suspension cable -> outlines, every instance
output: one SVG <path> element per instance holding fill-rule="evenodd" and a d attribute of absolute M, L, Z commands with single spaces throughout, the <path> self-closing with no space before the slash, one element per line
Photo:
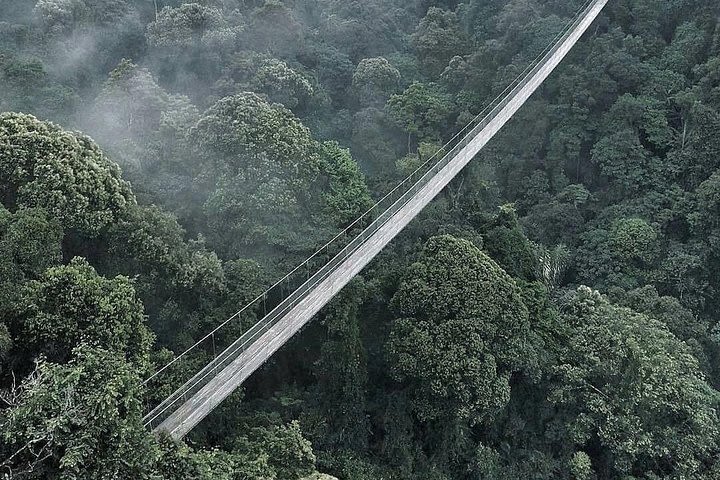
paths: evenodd
<path fill-rule="evenodd" d="M 143 381 L 143 385 L 147 385 L 152 380 L 180 360 L 207 340 L 214 337 L 216 333 L 259 301 L 264 299 L 270 293 L 304 267 L 310 267 L 309 262 L 324 252 L 339 239 L 357 226 L 381 205 L 385 201 L 393 195 L 404 185 L 410 181 L 433 160 L 442 153 L 472 126 L 509 92 L 516 87 L 518 83 L 531 69 L 536 67 L 539 61 L 554 47 L 556 43 L 574 24 L 578 16 L 595 0 L 588 0 L 583 6 L 578 9 L 570 22 L 566 24 L 563 28 L 551 41 L 506 87 L 471 120 L 449 140 L 432 155 L 402 180 L 393 188 L 351 223 L 293 269 L 232 315 L 208 333 Z"/>

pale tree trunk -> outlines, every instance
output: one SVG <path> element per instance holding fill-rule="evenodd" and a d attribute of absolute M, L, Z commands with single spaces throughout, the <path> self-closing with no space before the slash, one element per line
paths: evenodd
<path fill-rule="evenodd" d="M 683 131 L 682 136 L 681 151 L 684 153 L 686 142 L 688 126 L 688 124 L 687 120 L 683 120 Z"/>

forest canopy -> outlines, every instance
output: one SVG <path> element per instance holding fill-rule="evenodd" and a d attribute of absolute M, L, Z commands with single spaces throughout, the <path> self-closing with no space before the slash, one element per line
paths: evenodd
<path fill-rule="evenodd" d="M 150 433 L 142 416 L 198 370 L 266 313 L 265 306 L 243 310 L 234 323 L 149 384 L 147 379 L 343 230 L 445 145 L 537 57 L 585 3 L 578 0 L 153 0 L 4 0 L 0 6 L 0 478 L 24 480 L 378 480 L 659 480 L 720 478 L 720 4 L 715 0 L 613 0 L 546 82 L 465 170 L 338 296 L 183 441 Z"/>

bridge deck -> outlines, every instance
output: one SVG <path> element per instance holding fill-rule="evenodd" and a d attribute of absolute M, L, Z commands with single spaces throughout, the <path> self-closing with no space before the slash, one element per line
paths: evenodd
<path fill-rule="evenodd" d="M 558 65 L 596 18 L 609 0 L 595 0 L 578 19 L 571 30 L 558 42 L 548 55 L 506 99 L 503 106 L 496 114 L 470 133 L 472 139 L 446 161 L 444 166 L 411 196 L 402 200 L 402 204 L 352 252 L 336 264 L 326 276 L 310 288 L 269 328 L 250 344 L 235 358 L 225 356 L 225 362 L 209 366 L 197 375 L 203 374 L 210 379 L 196 392 L 182 396 L 182 401 L 161 405 L 148 415 L 151 420 L 162 419 L 161 423 L 152 425 L 156 430 L 165 431 L 175 438 L 183 437 L 241 384 L 302 327 L 372 260 L 405 226 L 417 216 L 420 212 L 476 155 L 529 98 Z"/>

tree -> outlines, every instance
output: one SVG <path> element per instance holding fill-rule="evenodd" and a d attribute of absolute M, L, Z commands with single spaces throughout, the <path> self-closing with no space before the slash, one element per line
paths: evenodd
<path fill-rule="evenodd" d="M 307 177 L 317 172 L 319 159 L 313 151 L 314 144 L 307 128 L 288 110 L 279 106 L 269 104 L 256 94 L 243 93 L 221 99 L 205 113 L 196 126 L 192 134 L 202 145 L 207 147 L 207 154 L 214 154 L 215 163 L 227 163 L 233 172 L 244 167 L 241 156 L 253 154 L 259 156 L 266 155 L 269 161 L 277 162 L 285 169 L 284 176 L 293 179 L 292 183 L 301 186 L 307 181 Z"/>
<path fill-rule="evenodd" d="M 236 255 L 248 246 L 272 245 L 298 252 L 306 251 L 330 238 L 335 225 L 340 225 L 357 216 L 370 202 L 363 178 L 348 153 L 332 143 L 321 144 L 313 139 L 308 129 L 288 110 L 278 105 L 271 105 L 255 94 L 245 93 L 223 99 L 209 109 L 191 133 L 206 160 L 202 163 L 201 180 L 210 183 L 205 209 L 215 230 L 214 245 L 224 250 L 229 249 Z"/>
<path fill-rule="evenodd" d="M 234 451 L 239 457 L 239 464 L 243 463 L 242 458 L 249 459 L 266 457 L 272 473 L 270 478 L 283 479 L 300 479 L 315 473 L 315 458 L 310 442 L 303 438 L 299 423 L 292 422 L 288 425 L 251 428 L 247 435 L 238 436 L 234 441 Z"/>
<path fill-rule="evenodd" d="M 78 0 L 40 0 L 35 4 L 34 12 L 42 21 L 46 29 L 52 32 L 62 33 L 72 28 L 80 15 L 83 4 Z"/>
<path fill-rule="evenodd" d="M 369 427 L 366 410 L 367 369 L 359 322 L 359 308 L 363 298 L 365 287 L 361 281 L 354 281 L 352 285 L 344 290 L 340 297 L 334 300 L 326 311 L 323 323 L 327 330 L 326 338 L 321 349 L 320 356 L 315 365 L 315 374 L 318 380 L 315 396 L 319 412 L 324 420 L 322 427 L 316 434 L 315 446 L 322 445 L 333 449 L 350 450 L 361 453 L 367 449 Z"/>
<path fill-rule="evenodd" d="M 387 171 L 397 158 L 397 148 L 395 138 L 392 134 L 393 124 L 384 110 L 373 107 L 368 107 L 357 112 L 352 119 L 352 125 L 351 144 L 353 153 L 367 172 L 374 173 L 380 171 Z"/>
<path fill-rule="evenodd" d="M 63 232 L 58 222 L 53 220 L 41 209 L 22 209 L 13 214 L 7 211 L 4 207 L 0 206 L 0 318 L 9 319 L 13 309 L 17 304 L 21 289 L 27 281 L 37 279 L 47 269 L 60 263 L 62 259 L 61 243 Z"/>
<path fill-rule="evenodd" d="M 487 224 L 482 226 L 482 233 L 484 238 L 485 248 L 491 257 L 511 276 L 530 280 L 534 280 L 537 264 L 532 245 L 525 235 L 520 225 L 513 205 L 505 205 L 500 208 L 499 213 L 492 218 Z"/>
<path fill-rule="evenodd" d="M 201 153 L 208 156 L 203 177 L 216 184 L 205 201 L 205 209 L 217 233 L 216 248 L 236 249 L 243 243 L 252 244 L 268 242 L 275 245 L 299 245 L 297 234 L 292 228 L 304 214 L 305 208 L 312 205 L 311 198 L 318 192 L 310 187 L 319 176 L 320 158 L 315 143 L 306 127 L 286 109 L 276 105 L 271 105 L 255 94 L 245 93 L 221 100 L 206 113 L 191 133 L 201 148 Z"/>
<path fill-rule="evenodd" d="M 312 69 L 317 81 L 329 95 L 331 100 L 338 106 L 344 105 L 347 99 L 347 88 L 351 83 L 355 66 L 351 61 L 348 55 L 344 54 L 332 45 L 318 44 L 308 44 L 304 51 L 298 54 L 298 60 L 307 68 Z"/>
<path fill-rule="evenodd" d="M 298 21 L 292 11 L 279 0 L 266 0 L 262 5 L 251 12 L 247 27 L 243 34 L 243 39 L 251 45 L 255 51 L 269 53 L 278 58 L 289 58 L 302 47 L 304 36 L 303 27 Z"/>
<path fill-rule="evenodd" d="M 417 263 L 411 266 L 392 301 L 398 317 L 393 323 L 386 347 L 392 376 L 409 387 L 413 407 L 421 420 L 459 418 L 475 423 L 490 420 L 508 401 L 510 375 L 528 362 L 532 352 L 527 349 L 528 312 L 520 297 L 520 292 L 514 281 L 493 261 L 468 241 L 443 236 L 429 239 Z"/>
<path fill-rule="evenodd" d="M 136 202 L 128 184 L 120 178 L 120 171 L 117 165 L 108 160 L 97 145 L 89 137 L 65 131 L 55 124 L 40 121 L 29 115 L 6 113 L 0 115 L 0 202 L 11 210 L 21 207 L 39 207 L 58 220 L 65 227 L 89 236 L 97 235 L 100 231 L 118 220 Z"/>
<path fill-rule="evenodd" d="M 688 244 L 672 242 L 664 258 L 660 263 L 654 282 L 660 290 L 674 296 L 685 306 L 690 308 L 695 312 L 700 312 L 707 306 L 709 301 L 715 297 L 714 293 L 715 289 L 711 280 L 713 268 L 712 255 L 708 255 L 707 247 L 700 242 L 695 241 Z"/>
<path fill-rule="evenodd" d="M 413 22 L 417 21 L 415 13 L 412 9 L 412 4 L 392 1 L 388 2 L 375 0 L 360 2 L 323 2 L 325 7 L 322 11 L 320 27 L 321 37 L 324 43 L 335 46 L 348 55 L 356 63 L 364 58 L 377 56 L 407 48 L 407 39 L 405 33 L 414 26 Z M 407 11 L 409 6 L 411 11 Z"/>
<path fill-rule="evenodd" d="M 432 159 L 440 159 L 447 153 L 440 145 L 432 143 L 421 142 L 418 146 L 416 153 L 409 154 L 399 159 L 395 163 L 395 168 L 400 175 L 403 178 L 408 176 L 423 166 Z"/>
<path fill-rule="evenodd" d="M 289 108 L 294 108 L 305 105 L 313 94 L 313 88 L 309 81 L 299 73 L 291 68 L 283 61 L 272 59 L 267 59 L 260 64 L 251 81 L 254 90 L 267 94 L 270 101 L 282 104 Z"/>
<path fill-rule="evenodd" d="M 661 58 L 662 64 L 673 71 L 682 73 L 688 75 L 695 66 L 702 63 L 703 51 L 706 47 L 709 39 L 706 32 L 694 22 L 686 22 L 677 27 L 674 34 L 672 42 L 665 50 Z"/>
<path fill-rule="evenodd" d="M 4 87 L 0 93 L 0 111 L 19 111 L 31 113 L 43 118 L 49 118 L 64 119 L 72 114 L 77 101 L 79 100 L 73 90 L 57 81 L 48 71 L 48 66 L 38 59 L 23 59 L 9 53 L 1 52 L 0 57 L 0 79 Z"/>
<path fill-rule="evenodd" d="M 222 12 L 216 8 L 195 3 L 185 3 L 177 7 L 164 7 L 158 14 L 156 20 L 147 27 L 147 33 L 148 41 L 151 45 L 159 47 L 187 48 L 201 46 L 212 46 L 222 35 L 228 35 L 227 41 L 233 42 L 234 31 L 228 27 L 226 19 Z"/>
<path fill-rule="evenodd" d="M 596 142 L 592 151 L 592 161 L 599 166 L 603 174 L 613 180 L 613 190 L 622 195 L 636 194 L 650 188 L 662 189 L 672 177 L 672 169 L 660 160 L 660 156 L 665 154 L 676 138 L 669 124 L 662 104 L 653 98 L 624 95 L 618 99 L 604 118 L 604 129 L 607 133 Z"/>
<path fill-rule="evenodd" d="M 253 293 L 263 282 L 257 278 L 259 266 L 248 266 L 246 270 L 254 272 L 244 276 L 232 267 L 228 266 L 233 279 L 243 283 L 237 284 L 227 281 L 222 263 L 214 252 L 208 251 L 202 240 L 185 241 L 186 232 L 178 223 L 176 218 L 156 207 L 139 207 L 132 210 L 127 218 L 113 226 L 104 238 L 105 254 L 93 261 L 106 276 L 122 275 L 135 276 L 133 284 L 149 318 L 149 324 L 158 336 L 158 343 L 175 348 L 194 343 L 193 339 L 203 335 L 220 321 L 211 312 L 225 297 L 229 290 L 247 289 Z M 256 295 L 247 294 L 228 297 L 246 303 Z"/>
<path fill-rule="evenodd" d="M 41 209 L 22 209 L 12 214 L 0 205 L 0 248 L 3 273 L 0 278 L 19 285 L 23 284 L 25 280 L 37 278 L 48 268 L 61 262 L 62 256 L 60 245 L 62 238 L 62 230 L 57 222 L 52 219 Z"/>
<path fill-rule="evenodd" d="M 161 84 L 170 90 L 183 93 L 188 96 L 197 104 L 210 103 L 207 98 L 211 92 L 211 87 L 221 74 L 223 59 L 235 51 L 243 28 L 244 21 L 237 11 L 225 11 L 210 5 L 195 3 L 183 3 L 176 7 L 165 7 L 156 14 L 155 21 L 149 24 L 146 31 L 147 42 L 150 46 L 151 64 L 155 65 L 155 71 Z"/>
<path fill-rule="evenodd" d="M 15 310 L 16 316 L 11 324 L 20 348 L 34 355 L 42 354 L 55 363 L 67 361 L 76 345 L 85 342 L 126 357 L 128 361 L 141 371 L 148 368 L 148 352 L 153 338 L 144 323 L 143 309 L 128 278 L 119 277 L 109 280 L 99 276 L 84 259 L 76 258 L 71 261 L 69 265 L 50 268 L 37 280 L 30 281 L 24 289 Z"/>
<path fill-rule="evenodd" d="M 122 60 L 118 66 L 113 70 L 94 103 L 86 121 L 88 130 L 112 152 L 114 157 L 123 163 L 124 167 L 134 173 L 134 183 L 147 182 L 143 174 L 149 170 L 153 169 L 162 171 L 162 167 L 178 170 L 176 157 L 183 149 L 178 144 L 183 145 L 187 131 L 198 118 L 199 114 L 196 107 L 192 105 L 187 97 L 179 95 L 170 95 L 159 85 L 149 70 L 140 67 L 127 60 Z"/>
<path fill-rule="evenodd" d="M 602 173 L 613 180 L 621 194 L 632 195 L 653 184 L 653 177 L 657 178 L 659 163 L 647 153 L 634 135 L 630 131 L 626 130 L 616 133 L 597 142 L 593 149 L 593 162 L 599 165 Z"/>
<path fill-rule="evenodd" d="M 310 443 L 303 437 L 297 422 L 291 422 L 286 425 L 276 425 L 245 428 L 242 435 L 232 438 L 230 450 L 197 450 L 189 448 L 184 444 L 171 441 L 169 438 L 160 438 L 161 455 L 154 472 L 167 479 L 181 480 L 190 478 L 200 480 L 337 480 L 331 477 L 320 474 L 315 470 L 315 458 Z"/>
<path fill-rule="evenodd" d="M 279 103 L 290 109 L 301 109 L 306 106 L 315 92 L 313 86 L 305 76 L 291 67 L 285 62 L 266 55 L 262 55 L 249 52 L 242 52 L 233 56 L 232 61 L 224 68 L 223 77 L 216 83 L 215 90 L 224 97 L 247 91 L 251 91 L 266 95 L 271 102 Z"/>
<path fill-rule="evenodd" d="M 400 73 L 396 68 L 392 66 L 388 60 L 382 57 L 363 59 L 358 65 L 353 75 L 352 82 L 352 88 L 359 105 L 366 107 L 373 105 L 380 106 L 385 104 L 391 94 L 395 93 L 399 85 L 400 79 Z"/>
<path fill-rule="evenodd" d="M 633 289 L 645 285 L 649 280 L 651 271 L 655 267 L 661 245 L 655 228 L 646 221 L 639 218 L 619 218 L 612 221 L 609 226 L 596 228 L 585 232 L 580 236 L 581 242 L 576 258 L 581 281 L 591 283 L 600 288 L 615 286 L 627 289 Z"/>
<path fill-rule="evenodd" d="M 679 339 L 686 342 L 693 339 L 700 339 L 707 335 L 708 325 L 680 303 L 676 298 L 669 296 L 661 296 L 654 287 L 650 285 L 631 291 L 619 302 L 635 311 L 660 321 Z"/>
<path fill-rule="evenodd" d="M 720 228 L 720 222 L 714 214 L 720 206 L 720 170 L 712 173 L 707 180 L 701 183 L 694 193 L 695 208 L 689 215 L 692 227 L 696 228 L 698 233 L 712 234 L 714 236 Z"/>
<path fill-rule="evenodd" d="M 645 221 L 638 218 L 628 218 L 615 221 L 612 226 L 611 235 L 611 247 L 613 251 L 623 263 L 632 264 L 635 262 L 643 262 L 648 263 L 652 262 L 656 255 L 656 243 L 658 239 L 658 235 L 654 228 Z"/>
<path fill-rule="evenodd" d="M 128 479 L 148 478 L 153 463 L 158 453 L 151 436 L 142 425 L 142 408 L 140 379 L 135 368 L 116 352 L 82 345 L 73 350 L 69 363 L 62 365 L 40 361 L 32 374 L 6 396 L 9 407 L 0 411 L 0 452 L 6 453 L 2 468 L 11 478 L 26 479 L 58 478 L 71 480 L 80 479 L 100 480 L 109 478 Z"/>
<path fill-rule="evenodd" d="M 437 84 L 414 83 L 401 94 L 391 96 L 386 106 L 390 118 L 401 128 L 408 133 L 408 151 L 410 151 L 410 143 L 411 135 L 415 135 L 421 139 L 426 139 L 430 141 L 439 140 L 445 130 L 449 125 L 450 118 L 453 110 L 451 97 Z"/>
<path fill-rule="evenodd" d="M 549 399 L 562 410 L 567 438 L 576 446 L 591 454 L 595 470 L 608 477 L 635 476 L 649 478 L 699 477 L 711 466 L 720 450 L 717 439 L 720 426 L 717 410 L 719 395 L 706 382 L 696 360 L 685 345 L 669 332 L 663 324 L 644 315 L 611 304 L 597 293 L 586 287 L 581 287 L 575 297 L 564 309 L 564 321 L 572 328 L 559 364 L 554 370 Z"/>
<path fill-rule="evenodd" d="M 157 466 L 157 473 L 163 478 L 180 480 L 190 478 L 198 480 L 231 480 L 238 478 L 253 480 L 276 480 L 275 471 L 270 467 L 268 454 L 264 452 L 256 457 L 236 455 L 232 453 L 220 450 L 195 450 L 182 443 L 175 442 L 168 438 L 161 438 L 160 443 L 162 454 Z"/>
<path fill-rule="evenodd" d="M 583 229 L 585 222 L 584 214 L 592 198 L 591 194 L 583 185 L 575 184 L 566 187 L 551 199 L 547 199 L 547 194 L 543 187 L 532 183 L 534 175 L 525 185 L 527 194 L 525 198 L 535 204 L 522 219 L 522 224 L 529 237 L 544 244 L 556 244 L 560 243 L 569 244 L 575 243 L 578 235 Z M 534 193 L 536 189 L 540 189 L 539 193 Z M 524 200 L 520 205 L 521 206 L 528 200 Z M 538 201 L 533 201 L 536 197 Z"/>
<path fill-rule="evenodd" d="M 338 225 L 347 226 L 361 214 L 366 212 L 373 204 L 364 176 L 352 157 L 349 150 L 341 148 L 336 142 L 323 142 L 319 147 L 321 167 L 324 177 L 325 191 L 322 196 L 325 214 Z"/>
<path fill-rule="evenodd" d="M 103 25 L 121 19 L 131 9 L 125 0 L 39 0 L 34 8 L 35 15 L 40 19 L 45 30 L 53 34 L 68 33 L 78 27 L 88 25 Z"/>
<path fill-rule="evenodd" d="M 418 52 L 420 60 L 431 78 L 440 75 L 453 57 L 467 54 L 470 48 L 470 41 L 465 31 L 461 27 L 456 13 L 435 7 L 430 7 L 412 36 L 412 42 Z"/>
<path fill-rule="evenodd" d="M 160 87 L 147 69 L 139 67 L 128 60 L 123 60 L 111 73 L 96 101 L 96 108 L 98 112 L 94 121 L 106 122 L 104 129 L 107 136 L 116 136 L 123 140 L 137 138 L 142 140 L 142 136 L 158 130 L 162 111 L 166 108 L 169 101 L 169 95 Z"/>

